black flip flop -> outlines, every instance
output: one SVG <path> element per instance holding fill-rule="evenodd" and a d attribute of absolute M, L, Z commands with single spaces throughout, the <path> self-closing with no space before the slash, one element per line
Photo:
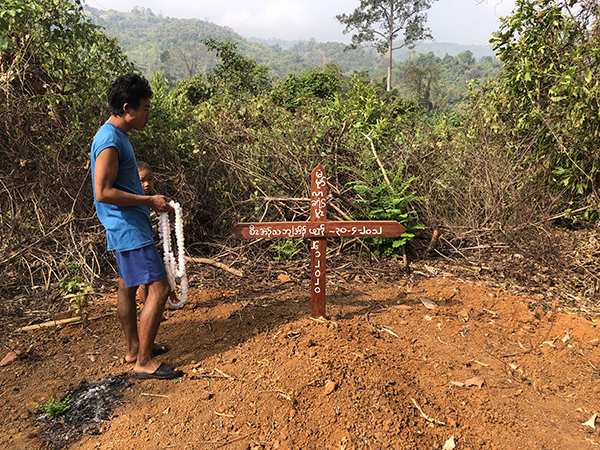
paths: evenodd
<path fill-rule="evenodd" d="M 152 350 L 153 356 L 158 356 L 167 353 L 169 350 L 168 346 L 167 346 L 163 344 L 154 344 Z"/>
<path fill-rule="evenodd" d="M 152 373 L 140 373 L 136 374 L 138 379 L 171 379 L 178 378 L 184 375 L 184 372 L 180 370 L 175 370 L 164 362 L 161 362 L 160 366 Z"/>

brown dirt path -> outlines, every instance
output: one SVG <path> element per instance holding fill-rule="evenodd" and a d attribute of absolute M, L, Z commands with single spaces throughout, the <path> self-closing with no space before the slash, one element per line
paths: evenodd
<path fill-rule="evenodd" d="M 545 303 L 542 297 L 525 297 L 453 277 L 438 276 L 416 282 L 338 283 L 328 288 L 328 321 L 311 320 L 309 296 L 303 283 L 278 284 L 251 295 L 193 291 L 184 310 L 169 312 L 157 338 L 172 348 L 162 359 L 186 371 L 186 376 L 178 381 L 132 381 L 109 420 L 102 422 L 101 434 L 85 434 L 63 448 L 82 449 L 334 449 L 450 449 L 452 438 L 456 449 L 597 449 L 600 445 L 600 431 L 583 424 L 600 411 L 600 352 L 598 326 L 593 320 L 564 312 L 557 304 Z M 86 329 L 75 326 L 33 331 L 14 336 L 6 346 L 22 352 L 18 360 L 0 369 L 0 449 L 53 449 L 51 442 L 38 436 L 44 428 L 34 404 L 61 397 L 76 388 L 80 382 L 130 372 L 131 366 L 122 361 L 125 350 L 116 315 L 92 321 Z M 86 307 L 91 317 L 115 310 L 115 298 L 109 296 Z M 422 297 L 437 303 L 432 310 L 425 307 Z"/>

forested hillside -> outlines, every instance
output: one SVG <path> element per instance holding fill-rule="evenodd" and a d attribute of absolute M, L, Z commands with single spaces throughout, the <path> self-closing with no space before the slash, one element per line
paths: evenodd
<path fill-rule="evenodd" d="M 383 67 L 381 58 L 372 51 L 343 52 L 343 43 L 318 43 L 312 40 L 295 44 L 292 48 L 284 50 L 275 46 L 269 46 L 246 39 L 231 29 L 198 19 L 178 19 L 156 15 L 149 9 L 135 7 L 129 14 L 113 10 L 103 11 L 90 7 L 85 8 L 93 22 L 105 28 L 107 34 L 117 38 L 133 62 L 147 74 L 159 70 L 172 79 L 182 79 L 214 67 L 216 59 L 207 54 L 206 49 L 200 42 L 204 39 L 214 38 L 222 41 L 227 40 L 236 44 L 240 53 L 269 67 L 273 75 L 280 76 L 333 62 L 339 65 L 347 72 L 355 70 L 371 70 Z"/>
<path fill-rule="evenodd" d="M 410 50 L 406 48 L 399 49 L 394 52 L 394 60 L 398 62 L 409 58 L 411 54 L 425 53 L 433 52 L 436 56 L 443 57 L 447 54 L 454 56 L 468 50 L 472 52 L 477 59 L 483 58 L 489 56 L 494 56 L 494 52 L 489 45 L 466 45 L 446 42 L 424 41 L 416 45 L 415 49 Z M 273 48 L 277 51 L 284 50 L 288 50 L 301 42 L 299 41 L 292 41 L 274 38 L 267 39 L 250 37 L 250 40 Z M 311 39 L 307 39 L 304 41 L 311 41 Z"/>
<path fill-rule="evenodd" d="M 209 38 L 236 43 L 239 53 L 269 68 L 269 77 L 281 77 L 330 64 L 336 64 L 344 74 L 359 72 L 380 80 L 386 75 L 386 63 L 384 57 L 369 49 L 344 51 L 345 45 L 338 42 L 321 43 L 312 39 L 295 43 L 273 40 L 248 40 L 231 29 L 198 19 L 176 19 L 154 14 L 150 9 L 135 7 L 129 14 L 113 10 L 103 11 L 90 7 L 85 8 L 93 22 L 105 28 L 107 34 L 118 39 L 130 59 L 150 78 L 154 71 L 159 71 L 168 79 L 174 81 L 212 70 L 217 62 L 216 58 L 208 52 L 201 41 Z M 395 52 L 394 84 L 405 95 L 417 95 L 431 109 L 452 106 L 464 99 L 466 82 L 472 78 L 486 79 L 496 75 L 501 63 L 491 56 L 477 58 L 474 52 L 492 54 L 489 49 L 475 47 L 473 52 L 466 47 L 452 44 L 427 43 L 419 47 L 428 51 L 425 56 L 406 49 Z M 413 66 L 420 70 L 406 69 Z M 405 80 L 406 70 L 410 72 Z"/>

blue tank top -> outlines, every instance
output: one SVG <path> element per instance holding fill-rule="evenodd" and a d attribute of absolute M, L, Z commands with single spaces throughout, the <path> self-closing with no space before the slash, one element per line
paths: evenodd
<path fill-rule="evenodd" d="M 124 207 L 98 202 L 96 198 L 94 187 L 94 199 L 98 218 L 105 228 L 107 235 L 107 247 L 109 251 L 117 251 L 121 252 L 138 249 L 154 243 L 150 215 L 150 207 L 143 205 Z M 114 188 L 137 195 L 144 195 L 138 172 L 135 156 L 127 134 L 110 123 L 106 122 L 95 135 L 91 148 L 91 162 L 92 184 L 94 186 L 94 170 L 97 157 L 102 151 L 110 147 L 117 148 L 119 166 L 117 176 L 113 184 Z"/>

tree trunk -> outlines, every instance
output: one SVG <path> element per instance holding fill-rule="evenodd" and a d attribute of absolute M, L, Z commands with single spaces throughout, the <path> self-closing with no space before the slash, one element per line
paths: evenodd
<path fill-rule="evenodd" d="M 391 85 L 392 65 L 392 47 L 393 43 L 391 38 L 389 39 L 388 40 L 388 61 L 387 82 L 387 91 L 391 91 Z"/>
<path fill-rule="evenodd" d="M 395 21 L 395 2 L 391 1 L 388 6 L 389 8 L 389 13 L 387 26 L 388 36 L 387 40 L 388 46 L 388 64 L 387 87 L 387 92 L 391 91 L 392 64 L 393 41 L 394 37 L 393 33 Z"/>

